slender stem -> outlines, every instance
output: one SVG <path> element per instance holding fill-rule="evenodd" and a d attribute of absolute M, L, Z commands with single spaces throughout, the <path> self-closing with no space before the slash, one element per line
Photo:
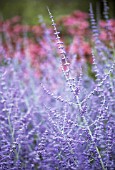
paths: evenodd
<path fill-rule="evenodd" d="M 14 128 L 12 126 L 10 117 L 11 109 L 10 110 L 8 114 L 7 112 L 8 122 L 11 135 L 12 143 L 14 143 Z M 17 150 L 14 149 L 15 157 L 16 155 L 16 160 L 18 160 L 19 156 L 19 149 L 17 153 Z M 18 149 L 21 147 L 17 146 L 20 147 Z"/>
<path fill-rule="evenodd" d="M 83 121 L 86 126 L 90 136 L 92 140 L 95 145 L 95 148 L 97 152 L 98 156 L 99 159 L 103 170 L 107 170 L 104 165 L 101 155 L 98 148 L 95 143 L 94 140 L 90 127 L 88 125 L 87 121 L 83 115 Z M 78 106 L 81 113 L 82 110 L 81 104 L 78 97 L 78 96 L 76 96 L 76 97 L 78 104 Z"/>

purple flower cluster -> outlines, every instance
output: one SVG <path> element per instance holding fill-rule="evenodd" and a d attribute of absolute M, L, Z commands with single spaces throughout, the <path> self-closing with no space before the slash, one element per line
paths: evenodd
<path fill-rule="evenodd" d="M 36 79 L 34 72 L 30 66 L 27 57 L 21 63 L 16 59 L 6 61 L 6 65 L 2 64 L 0 67 L 0 170 L 79 170 L 114 170 L 115 166 L 115 74 L 115 50 L 112 51 L 101 42 L 99 38 L 99 31 L 95 21 L 92 6 L 90 6 L 90 15 L 94 38 L 94 47 L 92 50 L 93 63 L 91 72 L 93 73 L 93 77 L 88 76 L 88 66 L 80 64 L 76 59 L 76 56 L 68 56 L 65 51 L 64 46 L 60 39 L 53 17 L 48 8 L 48 10 L 54 29 L 54 34 L 56 37 L 57 47 L 60 53 L 61 70 L 59 60 L 56 56 L 55 52 L 51 47 L 51 51 L 47 51 L 48 56 L 41 67 L 43 74 L 42 78 Z M 52 40 L 49 34 L 46 34 L 44 38 L 52 44 Z M 27 73 L 28 78 L 24 76 L 25 68 Z M 106 1 L 104 0 L 105 5 L 106 7 Z"/>

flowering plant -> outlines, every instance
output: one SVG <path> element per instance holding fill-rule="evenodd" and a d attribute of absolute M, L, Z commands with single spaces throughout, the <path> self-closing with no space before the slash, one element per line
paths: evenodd
<path fill-rule="evenodd" d="M 114 170 L 115 164 L 115 93 L 115 77 L 114 73 L 115 69 L 115 52 L 112 48 L 114 44 L 111 44 L 111 48 L 100 40 L 100 36 L 98 28 L 96 24 L 93 12 L 92 5 L 90 5 L 90 12 L 91 24 L 93 32 L 93 38 L 94 48 L 92 48 L 92 69 L 93 77 L 88 76 L 88 67 L 84 61 L 84 65 L 77 60 L 75 55 L 68 55 L 57 31 L 56 24 L 51 13 L 48 8 L 49 15 L 51 19 L 58 51 L 59 51 L 60 58 L 55 57 L 56 53 L 51 43 L 54 38 L 49 37 L 49 30 L 44 26 L 45 33 L 44 37 L 47 41 L 44 46 L 40 41 L 41 47 L 45 49 L 47 53 L 47 57 L 40 66 L 42 71 L 42 77 L 36 78 L 34 71 L 31 66 L 31 63 L 28 57 L 28 48 L 25 51 L 24 56 L 20 52 L 22 59 L 20 60 L 17 56 L 12 59 L 6 57 L 7 50 L 1 46 L 1 53 L 4 58 L 5 63 L 0 65 L 0 170 L 71 170 Z M 107 5 L 105 0 L 104 0 L 105 14 L 107 19 Z M 27 42 L 25 39 L 25 47 L 28 47 Z M 60 66 L 59 59 L 61 62 L 61 69 Z M 7 45 L 11 45 L 9 41 Z"/>

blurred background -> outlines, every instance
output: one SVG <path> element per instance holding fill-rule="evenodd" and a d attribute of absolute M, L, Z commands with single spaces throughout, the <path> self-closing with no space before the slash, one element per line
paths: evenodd
<path fill-rule="evenodd" d="M 89 3 L 92 2 L 94 9 L 98 9 L 98 10 L 101 14 L 103 10 L 103 7 L 102 0 L 95 0 L 97 1 L 91 0 L 0 0 L 0 18 L 1 16 L 4 20 L 12 17 L 17 16 L 15 15 L 21 16 L 23 24 L 24 23 L 33 25 L 38 23 L 38 15 L 42 15 L 46 23 L 48 23 L 50 22 L 48 14 L 46 7 L 48 6 L 53 14 L 55 18 L 55 19 L 59 19 L 61 16 L 69 14 L 78 9 L 82 11 L 89 12 Z M 110 8 L 109 14 L 110 16 L 110 18 L 115 18 L 115 0 L 108 0 L 108 4 Z"/>

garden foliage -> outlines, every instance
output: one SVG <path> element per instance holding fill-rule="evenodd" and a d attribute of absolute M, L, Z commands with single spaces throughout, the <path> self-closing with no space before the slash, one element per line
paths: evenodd
<path fill-rule="evenodd" d="M 103 41 L 101 37 L 103 30 L 100 29 L 95 20 L 93 12 L 92 5 L 90 5 L 90 17 L 93 34 L 93 40 L 85 41 L 86 33 L 88 33 L 88 23 L 85 21 L 86 30 L 83 32 L 75 26 L 68 29 L 72 34 L 76 34 L 69 47 L 68 54 L 67 52 L 57 30 L 57 28 L 52 15 L 48 8 L 49 15 L 52 22 L 53 29 L 47 29 L 43 21 L 41 28 L 43 38 L 41 42 L 40 35 L 36 39 L 36 42 L 32 39 L 33 35 L 30 35 L 31 39 L 26 35 L 28 27 L 25 28 L 23 35 L 10 34 L 5 29 L 2 33 L 0 45 L 0 170 L 85 170 L 114 170 L 115 164 L 115 73 L 115 58 L 114 43 L 113 32 L 111 24 L 111 20 L 108 19 L 108 8 L 105 0 L 104 1 L 104 15 L 107 22 L 102 22 L 106 27 L 103 34 L 107 36 Z M 92 55 L 90 67 L 85 62 L 88 55 Z M 91 52 L 88 48 L 88 53 L 86 56 L 89 41 L 92 43 L 92 47 Z M 38 51 L 31 53 L 30 51 L 32 44 Z M 87 15 L 79 12 L 80 18 L 87 17 Z M 73 22 L 77 22 L 79 26 L 80 21 L 73 19 Z M 67 17 L 66 25 L 71 20 Z M 77 40 L 76 28 L 78 32 L 79 36 Z M 83 42 L 87 48 L 83 48 Z M 57 49 L 55 49 L 55 42 L 57 45 Z M 56 57 L 58 52 L 60 57 Z M 37 54 L 39 54 L 39 58 L 37 59 Z M 104 42 L 107 38 L 108 42 Z"/>

